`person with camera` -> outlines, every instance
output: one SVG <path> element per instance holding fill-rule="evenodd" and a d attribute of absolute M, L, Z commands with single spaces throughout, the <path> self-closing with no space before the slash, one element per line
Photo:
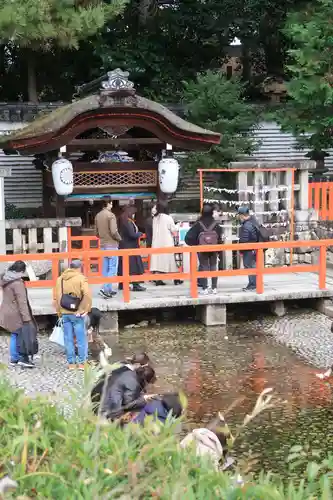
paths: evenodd
<path fill-rule="evenodd" d="M 82 271 L 82 262 L 77 259 L 72 261 L 69 268 L 65 270 L 57 280 L 55 290 L 55 305 L 58 316 L 62 318 L 64 331 L 64 341 L 67 360 L 69 369 L 75 369 L 77 366 L 80 370 L 84 370 L 88 355 L 88 341 L 85 323 L 85 318 L 91 310 L 92 302 L 92 295 L 87 280 Z M 78 354 L 77 359 L 75 353 L 75 339 L 76 339 Z"/>

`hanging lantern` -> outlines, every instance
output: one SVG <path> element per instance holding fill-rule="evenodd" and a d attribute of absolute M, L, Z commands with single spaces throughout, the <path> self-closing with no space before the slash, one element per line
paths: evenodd
<path fill-rule="evenodd" d="M 74 184 L 73 179 L 73 168 L 72 163 L 68 160 L 64 158 L 60 158 L 52 164 L 52 176 L 55 190 L 58 195 L 63 196 L 70 195 L 73 191 Z"/>
<path fill-rule="evenodd" d="M 180 167 L 178 161 L 174 158 L 164 158 L 160 160 L 158 165 L 159 181 L 159 186 L 162 193 L 169 194 L 173 194 L 177 190 L 179 177 L 179 171 Z"/>

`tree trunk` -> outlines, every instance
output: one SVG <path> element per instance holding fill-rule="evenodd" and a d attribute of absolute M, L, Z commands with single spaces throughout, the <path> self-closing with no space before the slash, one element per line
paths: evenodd
<path fill-rule="evenodd" d="M 28 88 L 28 98 L 29 102 L 35 103 L 39 103 L 38 102 L 37 83 L 36 74 L 35 53 L 31 50 L 28 50 L 26 58 L 27 66 Z"/>

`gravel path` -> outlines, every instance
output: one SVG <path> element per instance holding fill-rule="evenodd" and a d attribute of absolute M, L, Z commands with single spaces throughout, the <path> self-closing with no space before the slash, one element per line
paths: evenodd
<path fill-rule="evenodd" d="M 70 398 L 73 390 L 82 389 L 84 385 L 84 373 L 77 371 L 69 371 L 67 368 L 64 354 L 61 348 L 49 342 L 47 335 L 39 336 L 39 353 L 35 360 L 36 365 L 36 369 L 23 369 L 18 366 L 14 367 L 8 366 L 8 347 L 9 337 L 1 334 L 0 339 L 0 361 L 5 367 L 8 377 L 14 385 L 23 389 L 28 394 L 32 396 L 38 395 L 52 395 L 52 399 L 57 400 L 64 400 Z"/>
<path fill-rule="evenodd" d="M 270 335 L 278 342 L 289 347 L 306 361 L 318 368 L 325 368 L 333 364 L 333 335 L 330 330 L 332 320 L 316 312 L 301 312 L 296 314 L 291 314 L 283 318 L 265 317 L 261 320 L 255 320 L 244 323 L 244 331 L 260 331 L 264 335 Z M 76 371 L 68 371 L 62 350 L 49 342 L 47 336 L 41 336 L 39 340 L 40 346 L 39 356 L 36 360 L 36 369 L 32 370 L 21 369 L 20 367 L 7 367 L 8 359 L 8 336 L 0 335 L 0 361 L 13 384 L 23 389 L 28 394 L 33 396 L 37 394 L 51 395 L 54 400 L 60 400 L 68 399 L 73 391 L 84 388 L 84 373 Z M 158 343 L 158 335 L 155 339 Z"/>
<path fill-rule="evenodd" d="M 309 363 L 318 368 L 327 368 L 333 364 L 333 334 L 331 330 L 332 319 L 322 314 L 315 312 L 300 312 L 280 318 L 265 317 L 261 320 L 252 321 L 251 326 L 256 329 L 261 330 L 264 334 L 272 336 L 278 342 L 290 348 L 299 356 Z"/>

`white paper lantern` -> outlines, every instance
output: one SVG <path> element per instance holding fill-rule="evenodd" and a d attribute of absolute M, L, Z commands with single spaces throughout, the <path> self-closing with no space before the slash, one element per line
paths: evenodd
<path fill-rule="evenodd" d="M 159 186 L 162 193 L 169 194 L 173 194 L 177 190 L 179 177 L 179 171 L 180 167 L 178 161 L 174 158 L 164 158 L 160 160 L 158 165 L 159 181 Z"/>
<path fill-rule="evenodd" d="M 58 195 L 65 196 L 70 195 L 73 191 L 74 184 L 73 177 L 73 168 L 72 163 L 68 160 L 64 158 L 60 158 L 52 164 L 52 174 L 55 190 Z"/>

